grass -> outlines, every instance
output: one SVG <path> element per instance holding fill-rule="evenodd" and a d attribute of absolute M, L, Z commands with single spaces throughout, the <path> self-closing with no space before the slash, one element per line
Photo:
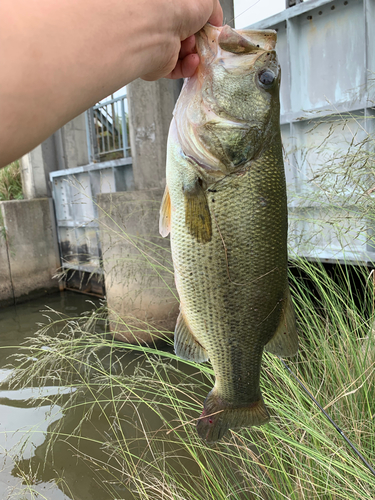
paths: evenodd
<path fill-rule="evenodd" d="M 125 488 L 127 496 L 120 498 L 161 499 L 314 499 L 373 499 L 375 495 L 375 479 L 285 369 L 279 359 L 271 355 L 264 355 L 262 388 L 266 402 L 272 413 L 272 421 L 264 427 L 233 431 L 222 442 L 209 446 L 197 439 L 195 422 L 200 413 L 203 400 L 213 383 L 213 373 L 209 364 L 198 365 L 178 360 L 171 349 L 159 350 L 115 342 L 104 333 L 96 333 L 98 324 L 105 321 L 106 311 L 102 308 L 88 315 L 68 320 L 61 316 L 44 325 L 17 356 L 18 369 L 10 382 L 11 387 L 54 385 L 75 389 L 47 401 L 62 408 L 64 417 L 50 429 L 45 446 L 45 466 L 60 439 L 68 443 L 101 481 L 109 499 L 119 498 L 118 491 Z M 299 260 L 290 276 L 301 341 L 299 355 L 286 362 L 370 463 L 375 464 L 375 436 L 373 432 L 375 391 L 373 382 L 375 365 L 374 312 L 374 283 L 366 268 L 357 268 L 355 278 L 342 268 L 334 278 L 321 265 Z M 95 437 L 85 433 L 86 423 L 93 418 L 100 422 L 101 432 Z M 358 297 L 351 283 L 353 279 L 365 280 L 366 286 L 362 297 Z M 72 412 L 80 414 L 72 431 L 67 432 L 64 422 Z M 46 404 L 42 397 L 38 404 Z"/>
<path fill-rule="evenodd" d="M 277 357 L 265 353 L 261 380 L 263 395 L 272 415 L 270 423 L 264 426 L 233 431 L 218 444 L 208 445 L 198 439 L 194 425 L 201 412 L 204 398 L 213 385 L 214 375 L 209 363 L 199 365 L 181 360 L 174 355 L 171 343 L 164 350 L 115 342 L 105 331 L 107 316 L 115 314 L 103 307 L 71 320 L 51 310 L 45 325 L 20 349 L 13 363 L 16 368 L 4 388 L 41 387 L 54 385 L 63 389 L 59 395 L 39 396 L 30 405 L 49 405 L 63 416 L 50 425 L 39 454 L 25 463 L 20 455 L 15 461 L 29 494 L 47 469 L 71 499 L 76 497 L 68 479 L 55 474 L 61 456 L 68 450 L 78 462 L 86 464 L 97 484 L 97 496 L 104 499 L 181 500 L 239 500 L 246 499 L 281 500 L 285 499 L 368 500 L 375 498 L 375 478 L 313 403 Z M 375 338 L 375 282 L 373 273 L 362 265 L 329 267 L 296 257 L 290 270 L 291 291 L 297 314 L 300 348 L 297 356 L 287 360 L 287 364 L 370 463 L 375 466 L 374 402 Z M 336 152 L 330 163 L 325 156 L 319 169 L 311 177 L 310 206 L 334 209 L 346 207 L 341 218 L 328 220 L 345 251 L 348 228 L 342 222 L 355 214 L 356 230 L 364 233 L 373 219 L 374 157 L 368 155 L 372 142 L 367 138 L 363 148 L 350 148 L 343 160 Z M 134 240 L 144 258 L 157 274 L 171 272 L 156 259 L 149 259 L 150 249 L 142 250 L 141 240 Z M 318 220 L 314 212 L 312 221 L 318 229 L 328 223 L 326 219 Z M 370 231 L 367 236 L 370 247 L 374 242 Z M 311 242 L 305 241 L 301 248 L 307 248 Z M 343 203 L 343 196 L 347 196 L 348 204 Z M 121 237 L 119 227 L 115 236 Z M 158 331 L 162 338 L 166 332 Z"/>
<path fill-rule="evenodd" d="M 0 201 L 15 200 L 23 199 L 22 184 L 19 161 L 17 160 L 0 170 Z"/>

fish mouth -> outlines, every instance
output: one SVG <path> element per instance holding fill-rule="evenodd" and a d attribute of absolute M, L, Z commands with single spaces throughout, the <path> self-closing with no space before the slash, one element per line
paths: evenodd
<path fill-rule="evenodd" d="M 271 51 L 275 49 L 277 38 L 277 33 L 273 30 L 233 30 L 230 26 L 226 25 L 221 29 L 218 39 L 218 43 L 220 48 L 228 52 L 239 54 L 255 52 L 260 50 L 267 51 Z"/>
<path fill-rule="evenodd" d="M 277 33 L 273 30 L 235 30 L 228 25 L 217 27 L 208 23 L 198 32 L 197 43 L 197 53 L 204 58 L 216 57 L 222 51 L 233 54 L 250 54 L 255 55 L 266 52 L 274 51 L 277 40 Z"/>

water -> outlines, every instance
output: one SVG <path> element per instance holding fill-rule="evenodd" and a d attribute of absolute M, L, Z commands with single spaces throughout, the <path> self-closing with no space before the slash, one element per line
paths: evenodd
<path fill-rule="evenodd" d="M 94 401 L 97 397 L 95 386 L 89 387 L 81 399 L 82 405 L 77 408 L 62 410 L 58 403 L 52 406 L 45 401 L 40 406 L 40 398 L 30 402 L 30 398 L 49 395 L 52 401 L 57 393 L 67 397 L 73 389 L 48 382 L 41 389 L 28 387 L 21 390 L 9 390 L 6 386 L 0 387 L 0 500 L 14 499 L 23 500 L 44 498 L 50 500 L 132 500 L 140 497 L 132 493 L 131 486 L 119 464 L 110 456 L 104 445 L 112 439 L 115 444 L 119 434 L 124 437 L 123 443 L 138 456 L 148 457 L 147 444 L 140 429 L 145 422 L 149 431 L 158 433 L 163 426 L 162 421 L 157 414 L 145 405 L 136 408 L 140 413 L 138 423 L 132 405 L 123 405 L 120 423 L 120 431 L 113 428 L 113 407 L 104 410 Z M 90 297 L 72 292 L 66 292 L 38 299 L 18 306 L 0 310 L 0 382 L 12 373 L 12 368 L 7 367 L 9 355 L 16 354 L 26 337 L 33 336 L 38 328 L 38 323 L 46 323 L 52 315 L 48 308 L 62 312 L 69 316 L 79 316 L 82 312 L 94 309 L 99 301 Z M 141 367 L 145 361 L 139 353 L 117 349 L 117 353 L 122 357 L 121 368 L 132 375 L 136 366 Z M 115 365 L 113 358 L 109 358 L 109 350 L 102 349 L 97 354 L 104 363 Z M 59 437 L 50 448 L 47 436 L 57 431 Z M 82 417 L 88 406 L 92 406 L 90 417 L 81 422 Z M 187 378 L 197 369 L 184 366 L 184 371 Z M 177 373 L 174 383 L 183 382 L 183 377 Z M 111 400 L 111 394 L 102 394 L 102 400 Z M 192 474 L 200 472 L 191 465 L 190 469 Z M 180 466 L 179 460 L 175 466 L 177 470 Z M 93 460 L 102 466 L 93 465 Z M 29 362 L 33 363 L 32 353 Z"/>
<path fill-rule="evenodd" d="M 36 405 L 30 404 L 29 398 L 37 396 L 40 389 L 25 388 L 21 390 L 0 390 L 0 498 L 4 500 L 12 496 L 17 499 L 30 498 L 48 498 L 48 500 L 62 500 L 73 498 L 91 499 L 95 498 L 86 491 L 76 497 L 64 495 L 62 485 L 56 485 L 56 479 L 61 471 L 50 464 L 43 471 L 43 446 L 48 429 L 63 417 L 59 407 L 54 407 L 52 411 L 50 406 L 35 407 Z M 94 308 L 86 296 L 71 292 L 54 294 L 13 307 L 0 310 L 0 383 L 12 372 L 8 367 L 10 354 L 17 354 L 17 349 L 8 347 L 20 345 L 38 329 L 37 323 L 45 323 L 50 312 L 46 311 L 48 307 L 65 313 L 71 317 Z M 71 452 L 67 456 L 65 451 L 62 467 L 67 469 L 74 468 L 74 459 Z M 46 387 L 40 390 L 41 395 L 55 395 L 60 388 L 55 387 Z M 78 483 L 83 475 L 83 470 L 77 469 L 71 480 Z M 25 480 L 32 483 L 33 493 L 25 491 Z M 97 300 L 90 297 L 90 301 L 98 304 Z M 26 436 L 31 437 L 25 444 Z"/>

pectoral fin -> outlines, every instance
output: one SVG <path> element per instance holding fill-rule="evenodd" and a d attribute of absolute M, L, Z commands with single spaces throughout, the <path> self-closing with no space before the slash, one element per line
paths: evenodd
<path fill-rule="evenodd" d="M 194 181 L 183 187 L 185 203 L 185 222 L 190 234 L 200 243 L 206 243 L 210 241 L 212 237 L 212 228 L 211 217 L 205 192 L 201 184 L 201 180 L 197 177 Z"/>
<path fill-rule="evenodd" d="M 295 355 L 298 350 L 298 336 L 297 332 L 294 308 L 290 293 L 289 287 L 288 286 L 286 297 L 283 302 L 283 308 L 280 323 L 276 332 L 272 338 L 266 345 L 264 349 L 268 352 L 283 357 L 287 357 Z"/>
<path fill-rule="evenodd" d="M 206 351 L 203 347 L 196 339 L 191 332 L 190 328 L 189 328 L 180 312 L 178 317 L 176 326 L 175 330 L 174 345 L 175 353 L 181 358 L 199 363 L 207 361 L 209 359 Z"/>
<path fill-rule="evenodd" d="M 171 227 L 171 203 L 168 185 L 166 185 L 162 201 L 160 210 L 159 227 L 159 231 L 162 237 L 166 237 L 170 233 Z"/>

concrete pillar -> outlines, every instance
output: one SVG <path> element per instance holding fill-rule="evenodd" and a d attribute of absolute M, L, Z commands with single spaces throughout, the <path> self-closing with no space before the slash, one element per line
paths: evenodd
<path fill-rule="evenodd" d="M 31 199 L 47 197 L 51 196 L 45 169 L 45 163 L 43 157 L 42 145 L 40 144 L 33 150 L 22 157 L 20 162 L 23 192 L 23 194 L 25 199 Z"/>
<path fill-rule="evenodd" d="M 224 16 L 224 23 L 222 24 L 227 24 L 232 27 L 234 28 L 235 24 L 234 15 L 234 7 L 233 0 L 220 0 L 220 3 L 222 7 Z"/>
<path fill-rule="evenodd" d="M 133 343 L 143 342 L 150 344 L 172 335 L 179 310 L 179 304 L 175 287 L 169 239 L 162 238 L 158 231 L 158 224 L 160 203 L 164 189 L 147 189 L 149 190 L 98 194 L 100 230 L 107 303 L 109 312 L 110 328 L 117 339 Z"/>
<path fill-rule="evenodd" d="M 51 194 L 49 178 L 49 172 L 53 171 L 58 169 L 58 164 L 56 156 L 56 151 L 54 137 L 51 136 L 33 150 L 22 157 L 20 163 L 22 181 L 23 193 L 25 199 L 31 199 L 47 197 L 51 197 Z"/>
<path fill-rule="evenodd" d="M 130 137 L 133 165 L 135 189 L 140 190 L 151 188 L 165 188 L 166 147 L 169 128 L 175 103 L 181 87 L 182 82 L 164 79 L 154 82 L 148 82 L 138 79 L 127 86 L 129 113 Z"/>
<path fill-rule="evenodd" d="M 61 170 L 75 168 L 78 166 L 86 165 L 89 163 L 86 128 L 85 114 L 83 113 L 63 126 L 55 135 L 56 147 L 60 163 L 58 169 Z"/>

